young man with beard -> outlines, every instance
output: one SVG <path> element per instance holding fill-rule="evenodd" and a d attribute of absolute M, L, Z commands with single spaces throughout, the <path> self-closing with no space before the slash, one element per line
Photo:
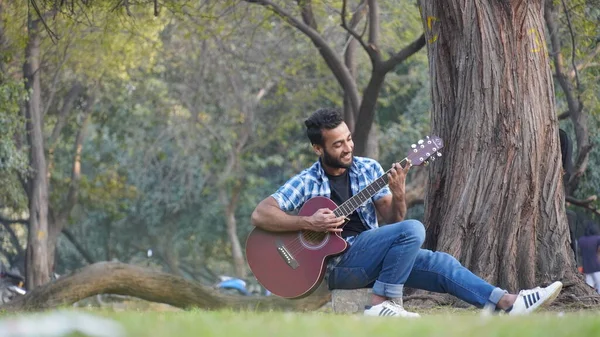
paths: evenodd
<path fill-rule="evenodd" d="M 563 283 L 557 281 L 547 287 L 524 290 L 515 295 L 491 285 L 468 270 L 449 254 L 420 249 L 425 237 L 424 225 L 415 220 L 403 220 L 406 214 L 405 191 L 405 180 L 410 164 L 403 169 L 399 163 L 394 163 L 388 177 L 390 183 L 350 215 L 348 223 L 341 227 L 347 220 L 342 217 L 336 217 L 333 211 L 325 208 L 319 210 L 311 216 L 298 216 L 287 214 L 298 210 L 309 199 L 316 196 L 328 197 L 339 205 L 385 173 L 380 164 L 372 159 L 353 156 L 352 135 L 337 109 L 319 109 L 306 120 L 307 135 L 319 159 L 312 166 L 293 177 L 274 193 L 259 203 L 252 215 L 252 224 L 267 231 L 293 231 L 302 230 L 339 233 L 350 245 L 346 252 L 329 260 L 327 280 L 330 289 L 354 289 L 368 287 L 373 287 L 372 305 L 365 308 L 364 314 L 370 316 L 420 317 L 417 313 L 408 312 L 403 308 L 402 299 L 404 286 L 442 293 L 449 293 L 477 307 L 488 307 L 505 311 L 512 315 L 526 314 L 540 307 L 550 304 L 560 292 Z M 388 225 L 378 227 L 376 210 Z"/>

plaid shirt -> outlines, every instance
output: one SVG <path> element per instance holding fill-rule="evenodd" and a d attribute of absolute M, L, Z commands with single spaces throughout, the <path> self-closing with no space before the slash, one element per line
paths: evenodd
<path fill-rule="evenodd" d="M 309 168 L 303 171 L 289 180 L 274 193 L 271 195 L 278 203 L 281 210 L 288 212 L 294 212 L 300 209 L 303 204 L 308 200 L 316 196 L 322 196 L 330 198 L 331 192 L 329 181 L 319 160 Z M 352 195 L 355 195 L 385 173 L 380 164 L 376 161 L 372 159 L 360 157 L 354 157 L 349 173 Z M 378 224 L 374 202 L 391 193 L 387 185 L 357 209 L 357 212 L 362 222 L 370 228 L 377 228 Z M 346 238 L 348 243 L 352 243 L 354 237 Z"/>

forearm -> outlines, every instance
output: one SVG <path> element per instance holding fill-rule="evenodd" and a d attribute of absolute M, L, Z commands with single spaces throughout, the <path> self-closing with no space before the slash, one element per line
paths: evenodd
<path fill-rule="evenodd" d="M 393 195 L 392 198 L 391 208 L 390 213 L 388 219 L 389 223 L 394 223 L 402 221 L 405 217 L 407 212 L 406 200 L 405 202 L 404 194 L 400 195 L 402 196 L 397 196 Z"/>
<path fill-rule="evenodd" d="M 284 231 L 290 231 L 305 230 L 309 228 L 310 224 L 308 221 L 307 217 L 301 216 L 290 215 L 284 212 L 277 206 L 268 200 L 261 202 L 252 214 L 251 221 L 253 225 L 262 229 L 269 231 L 275 231 L 279 232 Z"/>

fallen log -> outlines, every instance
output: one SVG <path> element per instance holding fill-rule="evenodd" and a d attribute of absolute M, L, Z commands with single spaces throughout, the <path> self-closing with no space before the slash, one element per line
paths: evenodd
<path fill-rule="evenodd" d="M 331 294 L 323 284 L 309 296 L 302 299 L 292 300 L 285 299 L 274 296 L 236 296 L 224 295 L 211 288 L 190 280 L 171 274 L 155 271 L 137 266 L 116 262 L 99 262 L 80 269 L 69 275 L 34 289 L 24 296 L 16 298 L 12 301 L 0 307 L 0 311 L 12 312 L 17 311 L 36 311 L 71 305 L 83 299 L 99 294 L 110 294 L 130 296 L 153 302 L 163 303 L 184 309 L 197 308 L 212 310 L 227 308 L 235 310 L 270 311 L 270 310 L 307 311 L 318 309 L 330 300 Z"/>

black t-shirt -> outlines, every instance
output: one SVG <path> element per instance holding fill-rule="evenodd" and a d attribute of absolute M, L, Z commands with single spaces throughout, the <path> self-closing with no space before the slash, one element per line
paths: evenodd
<path fill-rule="evenodd" d="M 348 171 L 347 169 L 342 175 L 336 176 L 332 176 L 326 173 L 330 183 L 331 193 L 331 200 L 335 202 L 338 206 L 340 205 L 352 196 L 351 188 Z M 365 225 L 362 222 L 356 210 L 352 214 L 348 216 L 349 220 L 344 226 L 341 235 L 344 238 L 357 235 L 367 229 Z"/>

